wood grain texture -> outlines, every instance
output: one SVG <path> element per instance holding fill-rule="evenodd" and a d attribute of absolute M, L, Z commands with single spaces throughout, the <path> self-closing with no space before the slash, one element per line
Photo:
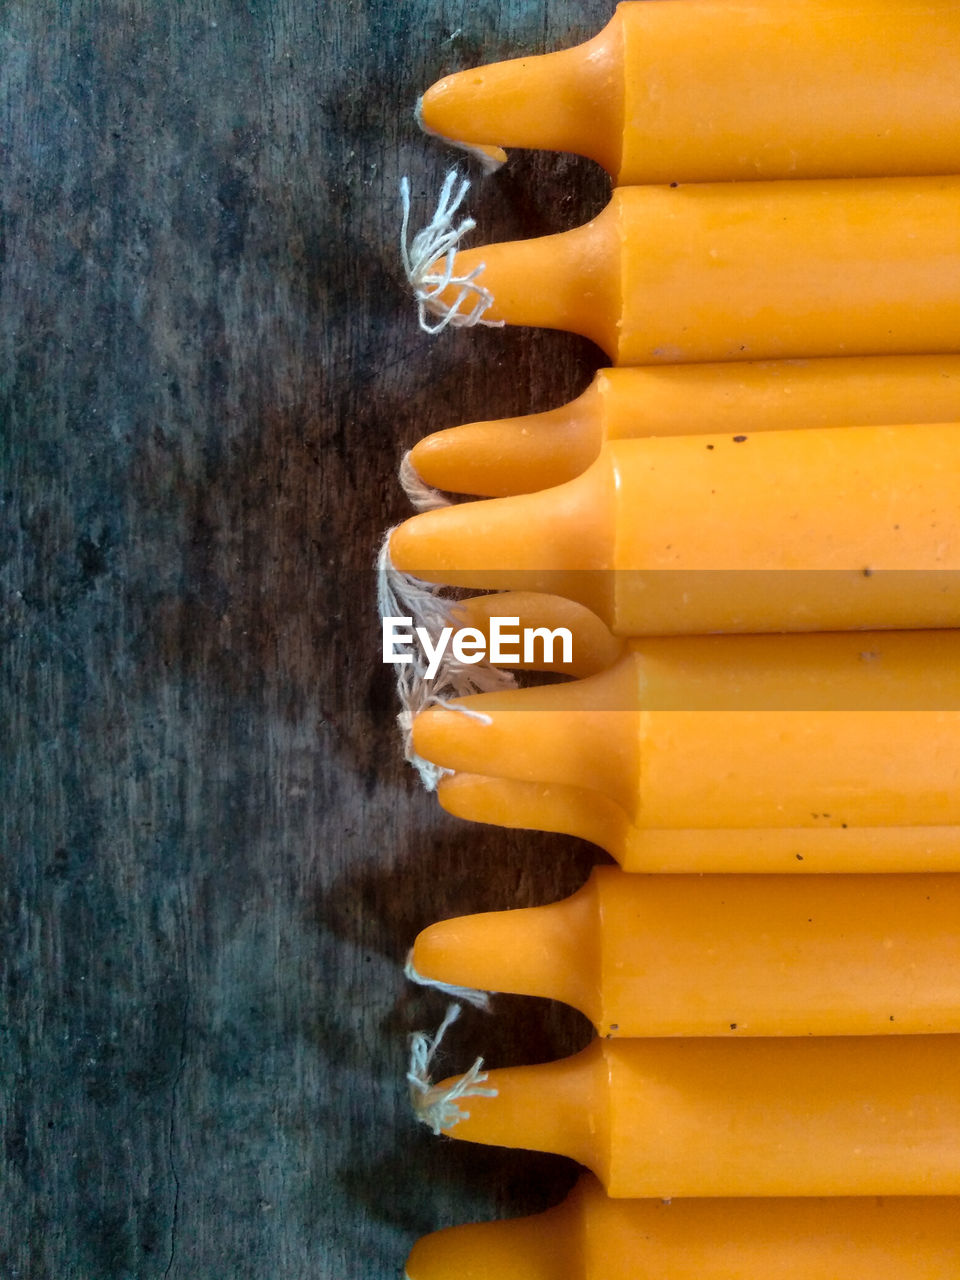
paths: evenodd
<path fill-rule="evenodd" d="M 472 828 L 443 816 L 399 759 L 390 678 L 380 665 L 372 564 L 382 530 L 407 512 L 393 476 L 402 450 L 425 432 L 468 419 L 547 408 L 579 392 L 601 359 L 594 347 L 560 335 L 488 330 L 428 337 L 418 331 L 397 256 L 399 175 L 410 174 L 418 214 L 427 215 L 452 153 L 418 133 L 410 112 L 418 93 L 442 73 L 478 62 L 572 43 L 597 31 L 614 9 L 606 0 L 415 0 L 401 4 L 322 0 L 12 0 L 0 10 L 2 133 L 0 351 L 0 637 L 2 641 L 0 939 L 0 1274 L 7 1280 L 376 1280 L 398 1274 L 415 1236 L 451 1222 L 533 1210 L 559 1199 L 575 1174 L 564 1161 L 439 1141 L 412 1123 L 403 1080 L 408 1033 L 440 1022 L 443 998 L 405 984 L 401 962 L 418 928 L 447 914 L 547 901 L 575 889 L 598 854 L 569 840 Z M 605 202 L 606 180 L 587 162 L 520 154 L 470 194 L 481 239 L 537 234 L 582 222 Z M 542 1002 L 501 999 L 494 1019 L 470 1011 L 451 1034 L 443 1070 L 465 1068 L 479 1051 L 493 1064 L 554 1058 L 586 1042 L 583 1019 Z"/>

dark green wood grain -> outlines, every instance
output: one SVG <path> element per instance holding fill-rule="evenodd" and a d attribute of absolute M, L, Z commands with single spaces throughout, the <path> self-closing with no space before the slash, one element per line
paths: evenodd
<path fill-rule="evenodd" d="M 439 1141 L 411 1122 L 403 1080 L 408 1032 L 440 1021 L 443 998 L 407 987 L 400 967 L 417 929 L 446 914 L 552 900 L 580 884 L 596 851 L 561 839 L 473 828 L 442 816 L 398 757 L 390 681 L 380 664 L 371 566 L 382 530 L 407 512 L 393 475 L 402 450 L 424 432 L 471 418 L 549 407 L 577 393 L 601 358 L 588 344 L 558 335 L 483 330 L 428 338 L 418 331 L 399 269 L 397 179 L 409 173 L 419 214 L 427 214 L 451 154 L 418 132 L 410 114 L 418 92 L 450 68 L 577 41 L 601 27 L 614 6 L 594 0 L 386 3 L 237 0 L 13 0 L 0 8 L 0 662 L 0 825 L 0 1275 L 6 1280 L 375 1280 L 396 1275 L 415 1236 L 449 1222 L 531 1210 L 559 1199 L 574 1173 L 565 1162 Z M 520 155 L 470 194 L 482 238 L 535 234 L 582 222 L 604 203 L 606 181 L 586 162 Z M 471 1011 L 451 1034 L 444 1069 L 556 1057 L 586 1040 L 583 1020 L 540 1002 L 503 999 L 493 1020 Z"/>

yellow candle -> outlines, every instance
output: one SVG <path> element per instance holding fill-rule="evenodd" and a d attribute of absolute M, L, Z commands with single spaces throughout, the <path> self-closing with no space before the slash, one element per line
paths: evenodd
<path fill-rule="evenodd" d="M 479 282 L 494 295 L 484 320 L 571 330 L 595 341 L 617 365 L 960 351 L 960 176 L 715 184 L 620 188 L 604 211 L 587 226 L 543 238 L 483 246 L 456 254 L 455 271 L 462 276 L 484 266 Z M 438 314 L 456 303 L 457 288 L 452 286 L 435 301 Z"/>
<path fill-rule="evenodd" d="M 560 408 L 516 418 L 460 425 L 426 437 L 413 447 L 410 458 L 417 472 L 429 485 L 449 491 L 495 497 L 543 489 L 572 480 L 596 460 L 605 441 L 667 435 L 733 435 L 775 430 L 960 420 L 960 357 L 923 355 L 669 365 L 600 370 L 582 396 Z"/>
<path fill-rule="evenodd" d="M 449 1131 L 452 1138 L 553 1152 L 576 1159 L 597 1175 L 612 1197 L 743 1196 L 957 1195 L 960 1189 L 960 1045 L 955 1035 L 820 1038 L 597 1040 L 581 1053 L 557 1062 L 489 1071 L 485 1087 L 496 1090 L 496 1096 L 469 1098 L 469 1112 Z M 446 1091 L 457 1082 L 449 1079 L 437 1087 Z"/>
<path fill-rule="evenodd" d="M 587 789 L 621 810 L 627 823 L 644 828 L 711 828 L 945 826 L 960 823 L 960 631 L 929 633 L 692 637 L 643 641 L 606 672 L 574 682 L 480 694 L 423 711 L 414 722 L 414 749 L 427 761 L 455 771 Z"/>
<path fill-rule="evenodd" d="M 467 70 L 440 80 L 421 99 L 421 118 L 428 131 L 471 145 L 535 147 L 574 151 L 599 161 L 621 185 L 655 182 L 818 176 L 956 172 L 960 166 L 960 106 L 956 70 L 960 62 L 960 17 L 955 4 L 899 2 L 895 4 L 771 0 L 733 5 L 719 0 L 686 0 L 682 3 L 625 3 L 598 37 L 574 49 Z"/>
<path fill-rule="evenodd" d="M 649 828 L 630 820 L 625 809 L 603 794 L 583 787 L 459 773 L 441 779 L 436 790 L 441 807 L 459 818 L 502 826 L 550 831 L 585 839 L 602 847 L 627 871 L 653 873 L 708 873 L 749 872 L 791 874 L 933 871 L 960 872 L 960 825 L 834 826 L 827 814 L 820 813 L 820 826 L 802 827 L 705 828 L 701 827 Z"/>
<path fill-rule="evenodd" d="M 563 1000 L 586 1014 L 601 1035 L 616 1037 L 864 1035 L 960 1032 L 960 877 L 953 875 L 820 875 L 795 881 L 779 876 L 635 876 L 601 866 L 575 895 L 548 906 L 486 913 L 438 922 L 419 934 L 413 950 L 413 966 L 422 977 L 447 984 Z"/>
<path fill-rule="evenodd" d="M 950 1197 L 864 1197 L 765 1199 L 618 1200 L 607 1197 L 595 1177 L 585 1173 L 561 1205 L 531 1217 L 447 1228 L 420 1239 L 414 1247 L 406 1265 L 407 1280 L 612 1280 L 772 1280 L 835 1280 L 860 1274 L 870 1280 L 955 1280 L 960 1273 L 960 1235 L 957 1230 L 959 1203 Z"/>
<path fill-rule="evenodd" d="M 519 587 L 567 596 L 593 608 L 618 635 L 952 626 L 960 622 L 960 517 L 956 478 L 960 473 L 960 430 L 954 423 L 619 440 L 606 445 L 594 465 L 572 482 L 541 492 L 451 506 L 413 516 L 393 533 L 389 551 L 397 568 L 434 582 L 477 588 Z"/>
<path fill-rule="evenodd" d="M 944 709 L 957 705 L 952 673 L 957 669 L 957 633 L 892 633 L 801 637 L 798 646 L 781 637 L 773 645 L 759 637 L 618 641 L 588 612 L 556 597 L 504 592 L 459 602 L 455 620 L 489 633 L 491 616 L 517 616 L 522 626 L 569 626 L 574 638 L 571 664 L 537 662 L 534 667 L 581 675 L 601 673 L 620 660 L 629 644 L 641 665 L 643 694 L 662 710 L 725 696 L 732 711 L 742 700 L 755 709 L 764 699 L 797 709 L 799 696 L 823 699 L 823 681 L 846 646 L 846 687 L 842 695 L 848 710 L 913 705 Z M 441 805 L 451 814 L 474 821 L 559 832 L 590 840 L 605 849 L 628 870 L 661 873 L 768 872 L 778 873 L 960 871 L 960 826 L 853 827 L 832 825 L 824 812 L 811 827 L 654 829 L 629 820 L 625 809 L 607 796 L 581 786 L 460 773 L 443 778 L 436 789 Z M 612 684 L 606 697 L 614 710 L 632 695 Z M 580 711 L 600 709 L 596 683 Z M 736 674 L 738 651 L 747 675 Z M 787 666 L 776 674 L 778 652 Z"/>

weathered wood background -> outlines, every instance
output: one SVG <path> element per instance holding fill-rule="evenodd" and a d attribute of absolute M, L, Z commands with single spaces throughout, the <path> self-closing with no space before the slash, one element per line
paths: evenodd
<path fill-rule="evenodd" d="M 548 901 L 575 889 L 599 854 L 570 840 L 470 827 L 443 816 L 398 756 L 390 677 L 380 665 L 372 564 L 382 530 L 408 512 L 394 478 L 401 451 L 423 433 L 463 420 L 550 407 L 578 393 L 602 358 L 588 343 L 552 334 L 483 330 L 428 337 L 418 331 L 397 256 L 398 177 L 410 174 L 418 220 L 426 219 L 453 153 L 419 133 L 410 114 L 419 91 L 449 69 L 576 42 L 601 28 L 613 0 L 11 0 L 0 6 L 2 297 L 0 301 L 0 589 L 2 593 L 2 866 L 0 870 L 0 1275 L 6 1280 L 376 1280 L 397 1275 L 416 1236 L 447 1223 L 532 1211 L 560 1199 L 576 1173 L 566 1161 L 439 1140 L 412 1122 L 404 1082 L 408 1033 L 440 1022 L 444 999 L 405 984 L 401 962 L 418 928 L 447 914 Z M 470 193 L 480 240 L 538 234 L 583 222 L 604 204 L 607 180 L 586 161 L 519 154 Z M 491 1064 L 552 1059 L 587 1042 L 586 1021 L 546 1003 L 502 998 L 492 1018 L 470 1010 L 450 1035 L 442 1070 L 463 1070 L 479 1051 Z"/>

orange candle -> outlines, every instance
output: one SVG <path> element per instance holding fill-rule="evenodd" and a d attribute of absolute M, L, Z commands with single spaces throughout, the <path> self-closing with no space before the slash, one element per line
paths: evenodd
<path fill-rule="evenodd" d="M 454 622 L 478 628 L 488 638 L 492 616 L 514 616 L 521 627 L 569 627 L 573 635 L 572 662 L 517 664 L 574 675 L 600 674 L 621 659 L 629 646 L 644 668 L 637 684 L 660 710 L 697 703 L 726 690 L 731 711 L 744 701 L 754 709 L 765 700 L 796 709 L 804 691 L 823 700 L 823 682 L 846 644 L 846 670 L 857 677 L 839 696 L 849 710 L 912 705 L 944 709 L 957 706 L 952 681 L 960 653 L 954 653 L 958 633 L 892 633 L 798 637 L 799 649 L 782 637 L 771 644 L 761 637 L 671 639 L 636 642 L 617 640 L 592 614 L 564 599 L 530 593 L 502 592 L 461 601 L 455 607 Z M 572 785 L 458 773 L 441 779 L 436 791 L 442 807 L 457 817 L 493 824 L 558 832 L 593 841 L 630 871 L 672 873 L 751 872 L 774 873 L 960 871 L 960 826 L 853 827 L 833 824 L 825 812 L 810 827 L 655 829 L 630 821 L 624 808 L 600 792 Z M 596 693 L 584 699 L 583 711 L 599 709 Z M 614 684 L 610 689 L 612 709 L 624 705 Z M 738 650 L 747 674 L 735 673 Z M 776 674 L 778 651 L 786 665 Z M 720 659 L 725 651 L 732 661 L 725 667 Z"/>
<path fill-rule="evenodd" d="M 497 1096 L 469 1097 L 469 1110 L 449 1131 L 453 1138 L 553 1152 L 573 1158 L 595 1173 L 613 1197 L 740 1196 L 957 1195 L 960 1191 L 960 1048 L 955 1035 L 810 1038 L 596 1040 L 583 1052 L 557 1062 L 489 1071 L 485 1083 Z M 456 1079 L 436 1086 L 442 1092 L 454 1088 Z"/>
<path fill-rule="evenodd" d="M 620 810 L 628 823 L 645 828 L 714 828 L 940 826 L 960 824 L 960 696 L 959 631 L 931 633 L 692 637 L 640 642 L 610 670 L 575 682 L 479 694 L 421 712 L 414 724 L 414 746 L 421 757 L 450 770 L 590 790 Z"/>
<path fill-rule="evenodd" d="M 866 3 L 766 0 L 732 6 L 722 0 L 686 0 L 682 3 L 624 3 L 600 35 L 573 49 L 463 71 L 441 80 L 424 95 L 420 108 L 423 125 L 432 133 L 482 148 L 516 146 L 574 151 L 599 161 L 621 185 L 655 182 L 818 176 L 956 172 L 960 166 L 960 106 L 956 70 L 960 60 L 960 14 L 952 3 Z"/>
<path fill-rule="evenodd" d="M 542 238 L 489 245 L 456 253 L 454 269 L 459 278 L 483 267 L 480 283 L 494 296 L 484 320 L 571 330 L 595 341 L 617 365 L 960 351 L 960 176 L 620 188 L 605 210 L 587 226 Z M 459 289 L 453 285 L 431 301 L 430 309 L 441 315 L 458 305 Z"/>
<path fill-rule="evenodd" d="M 624 808 L 600 792 L 583 787 L 459 773 L 441 779 L 437 786 L 438 801 L 447 812 L 470 821 L 555 832 L 588 840 L 606 850 L 626 871 L 652 873 L 749 873 L 804 874 L 852 872 L 898 873 L 916 871 L 960 872 L 960 825 L 835 826 L 830 815 L 817 810 L 819 826 L 728 828 L 685 827 L 657 829 L 633 822 Z"/>
<path fill-rule="evenodd" d="M 519 587 L 567 596 L 592 608 L 619 635 L 953 626 L 960 622 L 960 519 L 956 479 L 960 472 L 960 431 L 954 423 L 619 440 L 606 445 L 594 465 L 572 482 L 541 492 L 451 506 L 413 516 L 394 531 L 389 550 L 395 567 L 431 581 L 474 588 Z"/>
<path fill-rule="evenodd" d="M 460 425 L 425 437 L 411 451 L 411 464 L 426 483 L 439 489 L 494 497 L 543 489 L 572 480 L 596 460 L 605 441 L 667 435 L 733 435 L 773 430 L 960 420 L 960 357 L 927 355 L 669 365 L 600 370 L 582 396 L 560 408 L 516 418 Z"/>
<path fill-rule="evenodd" d="M 561 1000 L 579 1009 L 607 1037 L 872 1035 L 960 1032 L 960 877 L 953 875 L 820 875 L 794 881 L 778 876 L 635 876 L 601 866 L 574 896 L 548 906 L 493 912 L 442 921 L 422 931 L 413 948 L 412 965 L 420 976 L 445 984 Z"/>
<path fill-rule="evenodd" d="M 531 1217 L 447 1228 L 420 1239 L 405 1264 L 407 1280 L 616 1280 L 775 1280 L 833 1280 L 858 1274 L 873 1280 L 955 1280 L 960 1273 L 960 1236 L 957 1231 L 958 1202 L 950 1197 L 742 1199 L 622 1200 L 608 1198 L 596 1178 L 585 1173 L 562 1204 Z"/>

